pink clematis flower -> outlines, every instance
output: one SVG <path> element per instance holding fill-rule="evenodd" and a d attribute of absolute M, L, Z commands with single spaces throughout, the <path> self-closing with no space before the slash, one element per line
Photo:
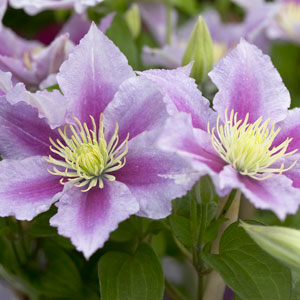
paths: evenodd
<path fill-rule="evenodd" d="M 279 7 L 278 12 L 270 25 L 267 30 L 267 33 L 270 39 L 277 39 L 291 41 L 300 44 L 300 0 L 277 0 L 276 2 Z M 264 2 L 263 0 L 260 2 Z"/>
<path fill-rule="evenodd" d="M 46 47 L 38 41 L 29 41 L 17 36 L 11 29 L 3 27 L 0 31 L 0 69 L 3 71 L 12 73 L 13 82 L 22 82 L 29 86 L 37 87 L 52 74 L 56 74 L 58 71 L 60 66 L 67 56 L 72 46 L 68 40 L 68 34 L 61 35 L 54 40 L 50 45 Z"/>
<path fill-rule="evenodd" d="M 252 1 L 252 5 L 247 4 L 246 0 L 233 0 L 245 9 L 246 15 L 244 22 L 236 22 L 226 23 L 222 22 L 217 11 L 211 9 L 205 11 L 201 14 L 209 28 L 213 43 L 213 53 L 215 63 L 237 44 L 242 37 L 254 43 L 266 52 L 268 49 L 268 42 L 264 30 L 271 21 L 273 17 L 278 10 L 278 6 L 271 3 L 265 3 L 260 5 L 258 10 L 254 4 L 262 0 Z M 176 15 L 174 10 L 172 17 L 172 29 L 171 44 L 166 44 L 166 7 L 162 4 L 143 3 L 139 5 L 143 20 L 148 29 L 153 35 L 162 48 L 151 48 L 147 46 L 143 48 L 143 62 L 147 65 L 157 65 L 171 69 L 179 67 L 182 62 L 182 58 L 186 48 L 194 26 L 198 18 L 194 18 L 184 24 L 180 27 L 176 27 Z"/>
<path fill-rule="evenodd" d="M 200 176 L 207 174 L 211 176 L 216 188 L 217 193 L 221 196 L 225 196 L 233 189 L 239 189 L 256 207 L 273 211 L 282 219 L 289 213 L 295 213 L 300 203 L 299 159 L 300 147 L 299 131 L 300 109 L 287 110 L 290 104 L 290 96 L 279 74 L 272 64 L 270 58 L 262 53 L 257 47 L 242 40 L 237 47 L 218 63 L 209 75 L 219 90 L 213 101 L 213 111 L 209 104 L 191 84 L 188 76 L 180 86 L 176 81 L 174 88 L 164 80 L 168 77 L 179 78 L 185 77 L 181 70 L 169 71 L 146 71 L 142 75 L 158 85 L 179 113 L 174 113 L 173 117 L 167 121 L 164 131 L 159 139 L 160 148 L 184 158 L 198 171 Z"/>
<path fill-rule="evenodd" d="M 35 95 L 35 101 L 22 102 L 17 94 L 9 99 L 4 95 L 0 99 L 0 152 L 3 158 L 0 164 L 0 217 L 12 215 L 21 220 L 30 220 L 39 213 L 48 209 L 51 204 L 57 201 L 58 213 L 50 219 L 50 225 L 58 227 L 59 234 L 69 237 L 78 250 L 83 252 L 87 259 L 108 239 L 110 232 L 116 229 L 119 223 L 133 214 L 156 219 L 166 217 L 171 212 L 171 200 L 185 194 L 197 178 L 186 177 L 187 168 L 185 162 L 154 147 L 162 123 L 168 116 L 162 94 L 149 80 L 135 75 L 125 57 L 113 43 L 93 24 L 87 34 L 62 66 L 58 75 L 58 83 L 64 95 L 53 94 L 52 103 L 54 105 L 41 113 L 40 94 Z M 59 124 L 53 115 L 59 107 L 64 107 L 61 114 L 63 118 Z"/>

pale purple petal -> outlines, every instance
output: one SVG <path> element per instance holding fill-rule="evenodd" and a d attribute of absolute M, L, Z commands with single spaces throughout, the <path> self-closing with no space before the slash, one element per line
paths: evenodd
<path fill-rule="evenodd" d="M 9 0 L 0 0 L 0 31 L 2 28 L 2 20 L 7 8 L 7 1 Z"/>
<path fill-rule="evenodd" d="M 127 185 L 130 190 L 139 202 L 140 206 L 139 215 L 150 218 L 157 219 L 163 218 L 167 216 L 171 213 L 171 200 L 184 195 L 190 190 L 195 182 L 199 179 L 199 175 L 183 160 L 178 156 L 155 149 L 154 146 L 161 129 L 159 128 L 150 132 L 146 132 L 138 136 L 129 142 L 129 150 L 126 156 L 126 163 L 124 167 L 116 172 L 116 176 L 117 180 L 122 182 Z"/>
<path fill-rule="evenodd" d="M 32 54 L 32 67 L 38 81 L 37 83 L 41 82 L 42 80 L 46 78 L 49 74 L 58 72 L 59 68 L 67 56 L 66 49 L 66 44 L 68 40 L 68 33 L 62 35 L 57 38 L 47 47 L 43 49 L 36 54 Z"/>
<path fill-rule="evenodd" d="M 24 39 L 20 37 L 14 32 L 10 29 L 5 27 L 3 27 L 0 32 L 0 55 L 4 56 L 20 58 L 23 58 L 25 53 L 28 52 L 28 53 L 33 51 L 33 50 L 42 46 L 42 44 L 36 41 L 29 41 Z"/>
<path fill-rule="evenodd" d="M 47 170 L 48 164 L 41 156 L 37 156 L 33 157 L 30 157 L 23 160 L 4 160 L 0 162 L 0 217 L 13 216 L 20 220 L 30 220 L 41 212 L 48 210 L 52 203 L 58 200 L 62 191 L 62 187 L 57 177 L 52 175 Z"/>
<path fill-rule="evenodd" d="M 167 18 L 166 8 L 165 4 L 161 3 L 156 3 L 151 2 L 147 3 L 138 3 L 142 19 L 145 24 L 147 28 L 152 34 L 157 41 L 161 46 L 165 45 L 166 41 L 167 29 Z M 175 26 L 177 22 L 177 15 L 174 9 L 171 13 L 172 30 L 174 33 Z"/>
<path fill-rule="evenodd" d="M 270 118 L 274 121 L 281 121 L 286 117 L 288 108 L 290 104 L 290 96 L 288 91 L 284 85 L 278 72 L 273 65 L 269 57 L 265 55 L 256 47 L 243 40 L 242 39 L 238 46 L 233 50 L 215 66 L 213 70 L 209 75 L 219 90 L 214 99 L 214 108 L 223 120 L 225 119 L 225 110 L 231 111 L 232 109 L 238 113 L 238 118 L 242 119 L 249 113 L 249 121 L 252 122 L 256 120 L 261 116 L 265 119 Z"/>
<path fill-rule="evenodd" d="M 24 84 L 19 83 L 9 90 L 6 95 L 6 99 L 9 103 L 13 105 L 20 102 L 25 102 L 31 106 L 37 108 L 40 118 L 46 118 L 49 125 L 52 129 L 56 128 L 66 123 L 66 115 L 68 103 L 66 99 L 58 90 L 54 90 L 50 92 L 46 90 L 42 91 L 37 91 L 36 93 L 32 93 L 26 90 Z"/>
<path fill-rule="evenodd" d="M 13 105 L 8 102 L 3 95 L 0 99 L 0 153 L 3 158 L 8 158 L 19 159 L 30 156 L 39 155 L 46 155 L 50 152 L 49 147 L 50 144 L 49 137 L 55 138 L 59 135 L 50 128 L 45 119 L 39 118 L 37 109 L 32 107 L 24 102 L 20 102 Z"/>
<path fill-rule="evenodd" d="M 213 175 L 219 173 L 224 167 L 225 163 L 214 150 L 211 143 L 211 136 L 206 132 L 200 129 L 193 128 L 191 116 L 184 113 L 180 113 L 168 119 L 159 137 L 157 144 L 159 148 L 170 153 L 174 153 L 183 158 L 192 165 L 194 169 L 198 171 L 202 175 L 208 174 Z"/>
<path fill-rule="evenodd" d="M 292 167 L 289 171 L 283 173 L 286 176 L 293 181 L 293 186 L 299 189 L 300 189 L 300 155 L 298 154 L 294 154 L 296 155 L 289 156 L 285 159 L 284 164 L 285 162 L 285 167 L 289 167 L 291 165 L 296 161 L 297 161 L 296 165 Z"/>
<path fill-rule="evenodd" d="M 233 46 L 239 42 L 240 38 L 244 35 L 245 31 L 245 25 L 242 23 L 223 23 L 220 18 L 218 12 L 214 10 L 207 10 L 202 15 L 209 29 L 212 39 L 212 40 L 225 45 L 229 48 L 233 47 Z M 192 26 L 188 23 L 186 24 L 187 28 Z"/>
<path fill-rule="evenodd" d="M 11 72 L 13 76 L 12 77 L 13 83 L 22 82 L 28 85 L 33 85 L 33 86 L 38 84 L 38 81 L 35 74 L 25 66 L 23 61 L 18 58 L 13 57 L 9 57 L 0 55 L 0 69 L 6 72 Z"/>
<path fill-rule="evenodd" d="M 4 72 L 0 70 L 0 96 L 4 95 L 13 88 L 12 81 L 12 74 L 8 72 Z"/>
<path fill-rule="evenodd" d="M 26 12 L 26 13 L 30 15 L 34 15 L 44 10 L 55 9 L 68 9 L 73 8 L 75 9 L 77 13 L 83 13 L 87 7 L 92 6 L 94 6 L 99 3 L 103 1 L 104 0 L 34 0 L 36 1 L 28 0 L 10 0 L 10 5 L 15 8 L 23 8 Z"/>
<path fill-rule="evenodd" d="M 109 28 L 114 18 L 116 13 L 114 12 L 109 14 L 108 15 L 101 19 L 99 26 L 99 28 L 104 34 L 108 28 Z"/>
<path fill-rule="evenodd" d="M 104 189 L 94 188 L 87 192 L 81 192 L 79 188 L 66 186 L 65 191 L 59 202 L 57 203 L 58 211 L 56 215 L 50 219 L 50 225 L 58 227 L 59 234 L 71 238 L 72 243 L 75 245 L 78 251 L 82 251 L 85 257 L 89 258 L 97 249 L 102 247 L 108 238 L 110 233 L 116 229 L 119 223 L 138 211 L 139 207 L 135 198 L 124 184 L 116 181 L 112 182 L 104 181 Z"/>
<path fill-rule="evenodd" d="M 198 89 L 194 79 L 188 77 L 181 68 L 174 70 L 150 70 L 143 72 L 139 72 L 138 74 L 148 79 L 157 85 L 161 91 L 166 97 L 167 102 L 172 103 L 175 107 L 177 111 L 190 113 L 192 117 L 194 127 L 206 130 L 208 121 L 213 122 L 216 117 L 214 112 L 209 106 L 209 101 L 203 97 L 201 93 Z M 169 107 L 170 114 L 173 110 Z"/>
<path fill-rule="evenodd" d="M 87 33 L 88 32 L 91 25 L 91 22 L 83 15 L 74 13 L 64 25 L 62 29 L 59 34 L 60 35 L 66 33 L 70 34 L 69 35 L 69 39 L 77 45 L 80 41 Z"/>
<path fill-rule="evenodd" d="M 273 144 L 273 146 L 277 146 L 283 142 L 288 138 L 292 138 L 292 140 L 289 144 L 287 151 L 288 152 L 298 149 L 297 153 L 300 153 L 300 108 L 295 108 L 293 109 L 288 111 L 288 115 L 286 119 L 278 124 L 279 128 L 280 126 L 280 131 L 275 140 Z"/>
<path fill-rule="evenodd" d="M 259 208 L 272 210 L 282 221 L 286 216 L 288 214 L 295 214 L 300 203 L 300 189 L 293 187 L 290 179 L 283 175 L 274 175 L 270 178 L 266 180 L 256 180 L 249 177 L 241 175 L 230 166 L 226 166 L 223 171 L 219 175 L 219 189 L 240 189 L 247 199 L 254 204 L 255 207 Z"/>
<path fill-rule="evenodd" d="M 170 45 L 166 45 L 161 48 L 151 48 L 147 46 L 144 46 L 143 49 L 142 56 L 143 64 L 147 66 L 157 66 L 164 67 L 170 69 L 172 69 L 180 67 L 182 59 L 185 49 L 185 45 L 180 44 L 176 42 L 175 42 Z"/>
<path fill-rule="evenodd" d="M 139 77 L 133 77 L 124 82 L 120 87 L 113 100 L 109 104 L 105 110 L 103 116 L 104 127 L 107 135 L 111 137 L 115 129 L 116 123 L 118 123 L 119 127 L 118 133 L 120 141 L 123 141 L 129 132 L 129 138 L 132 139 L 137 135 L 145 131 L 150 130 L 156 126 L 159 126 L 168 116 L 162 94 L 159 91 L 149 80 Z"/>
<path fill-rule="evenodd" d="M 70 118 L 76 117 L 81 121 L 87 122 L 90 118 L 89 115 L 93 115 L 97 119 L 104 110 L 108 103 L 112 100 L 120 85 L 126 79 L 135 75 L 132 69 L 128 64 L 126 57 L 120 51 L 93 23 L 88 34 L 82 39 L 80 43 L 69 56 L 69 58 L 61 67 L 60 72 L 57 77 L 59 85 L 65 97 L 71 101 L 70 112 Z"/>

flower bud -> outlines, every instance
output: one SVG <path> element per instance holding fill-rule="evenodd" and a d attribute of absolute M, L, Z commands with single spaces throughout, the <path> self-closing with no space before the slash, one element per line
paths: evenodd
<path fill-rule="evenodd" d="M 129 28 L 131 32 L 133 37 L 135 38 L 139 35 L 141 28 L 141 22 L 139 9 L 137 4 L 133 4 L 127 11 L 125 14 L 125 19 Z"/>
<path fill-rule="evenodd" d="M 291 266 L 295 268 L 300 269 L 300 230 L 290 228 L 275 226 L 267 226 L 251 225 L 241 221 L 241 225 L 250 236 L 261 248 L 274 257 Z"/>
<path fill-rule="evenodd" d="M 194 61 L 193 67 L 191 72 L 191 76 L 195 79 L 198 84 L 206 80 L 208 73 L 213 67 L 213 45 L 211 37 L 209 31 L 205 22 L 203 18 L 199 17 L 195 25 L 191 35 L 182 60 L 182 66 L 186 65 L 192 61 Z"/>

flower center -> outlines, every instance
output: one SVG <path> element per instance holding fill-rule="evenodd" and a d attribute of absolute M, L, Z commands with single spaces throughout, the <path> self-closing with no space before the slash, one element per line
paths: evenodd
<path fill-rule="evenodd" d="M 283 9 L 280 12 L 278 16 L 278 21 L 281 26 L 288 34 L 292 36 L 292 37 L 296 35 L 295 29 L 295 25 L 300 24 L 300 5 L 296 3 L 288 2 L 290 3 L 285 4 Z"/>
<path fill-rule="evenodd" d="M 263 122 L 261 117 L 253 123 L 248 123 L 249 115 L 248 113 L 244 120 L 237 120 L 237 114 L 232 109 L 229 120 L 226 108 L 225 115 L 225 123 L 220 126 L 220 118 L 218 115 L 216 127 L 211 129 L 208 123 L 208 131 L 211 136 L 211 141 L 215 150 L 224 161 L 232 165 L 240 174 L 249 176 L 257 180 L 263 180 L 268 178 L 275 174 L 280 174 L 291 169 L 296 163 L 296 161 L 286 169 L 282 160 L 285 157 L 294 154 L 298 149 L 287 153 L 287 149 L 292 138 L 288 138 L 278 146 L 272 147 L 273 142 L 281 128 L 275 129 L 275 122 L 269 127 L 270 119 Z"/>
<path fill-rule="evenodd" d="M 119 145 L 118 128 L 117 122 L 114 133 L 108 144 L 104 136 L 104 131 L 101 113 L 99 123 L 99 131 L 97 128 L 94 118 L 90 116 L 93 126 L 92 130 L 88 129 L 87 123 L 82 123 L 76 118 L 74 118 L 78 126 L 76 130 L 72 124 L 69 127 L 73 135 L 69 138 L 67 134 L 67 124 L 64 128 L 64 133 L 61 129 L 57 129 L 63 141 L 63 142 L 58 139 L 55 142 L 50 138 L 51 145 L 50 150 L 54 153 L 63 158 L 64 160 L 58 160 L 49 155 L 46 161 L 54 165 L 52 172 L 48 170 L 51 174 L 63 177 L 60 181 L 64 185 L 64 178 L 67 178 L 68 182 L 72 182 L 75 186 L 80 187 L 87 186 L 87 188 L 81 191 L 85 192 L 97 185 L 102 189 L 104 185 L 104 179 L 111 181 L 115 181 L 116 177 L 110 174 L 110 173 L 118 170 L 124 166 L 126 162 L 125 156 L 128 152 L 128 143 L 129 133 L 123 142 Z M 56 167 L 62 168 L 65 170 L 60 170 Z"/>

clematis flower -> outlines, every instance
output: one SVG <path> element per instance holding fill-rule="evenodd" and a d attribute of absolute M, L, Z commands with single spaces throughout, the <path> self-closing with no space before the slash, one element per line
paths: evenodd
<path fill-rule="evenodd" d="M 207 174 L 211 176 L 218 194 L 223 197 L 233 189 L 239 189 L 257 208 L 273 210 L 282 219 L 289 213 L 295 213 L 300 202 L 299 159 L 300 146 L 299 131 L 300 109 L 287 110 L 290 104 L 290 96 L 277 71 L 272 64 L 270 58 L 262 53 L 257 47 L 242 40 L 237 47 L 218 63 L 209 75 L 219 90 L 213 101 L 213 110 L 209 108 L 208 103 L 195 89 L 186 85 L 185 89 L 189 91 L 185 97 L 183 92 L 179 98 L 172 92 L 173 87 L 162 79 L 168 76 L 164 73 L 149 71 L 142 73 L 147 78 L 159 85 L 179 112 L 168 121 L 158 143 L 161 148 L 170 153 L 175 153 L 184 158 L 198 171 L 200 176 Z M 180 70 L 170 71 L 169 76 L 178 77 Z M 184 77 L 181 71 L 180 76 Z"/>
<path fill-rule="evenodd" d="M 104 0 L 9 0 L 9 4 L 13 7 L 19 9 L 23 8 L 26 12 L 26 13 L 30 15 L 34 15 L 44 10 L 55 9 L 69 9 L 74 8 L 77 13 L 83 13 L 86 8 L 90 6 L 94 6 L 103 1 Z"/>
<path fill-rule="evenodd" d="M 300 42 L 300 0 L 278 0 L 277 3 L 279 5 L 279 9 L 277 14 L 268 28 L 267 33 L 270 39 L 278 39 L 291 41 L 295 42 L 299 44 Z"/>
<path fill-rule="evenodd" d="M 171 212 L 171 200 L 186 193 L 196 179 L 184 176 L 188 169 L 185 163 L 175 156 L 156 149 L 154 145 L 162 124 L 168 116 L 162 93 L 148 80 L 135 75 L 125 57 L 113 43 L 93 24 L 88 33 L 63 64 L 57 77 L 59 85 L 64 95 L 59 98 L 54 94 L 52 99 L 53 107 L 49 107 L 40 117 L 40 105 L 22 101 L 17 95 L 10 101 L 4 96 L 0 98 L 0 153 L 4 159 L 0 163 L 0 217 L 12 215 L 21 220 L 30 220 L 39 213 L 48 209 L 51 204 L 57 201 L 58 213 L 50 219 L 50 225 L 58 227 L 59 234 L 69 237 L 78 250 L 83 252 L 86 259 L 108 240 L 110 232 L 116 229 L 119 223 L 133 214 L 156 219 L 166 217 Z M 64 111 L 64 119 L 60 124 L 52 119 L 56 111 L 55 107 L 64 106 L 68 107 Z M 183 178 L 181 184 L 174 182 Z M 40 96 L 35 94 L 36 103 Z"/>
<path fill-rule="evenodd" d="M 27 41 L 18 36 L 9 28 L 2 27 L 0 34 L 0 70 L 7 72 L 11 72 L 13 77 L 13 82 L 22 82 L 29 86 L 33 86 L 35 87 L 42 83 L 49 75 L 57 73 L 60 66 L 67 56 L 71 46 L 68 41 L 68 34 L 61 35 L 54 40 L 49 46 L 45 47 L 40 43 L 36 41 Z"/>
<path fill-rule="evenodd" d="M 242 37 L 254 43 L 267 52 L 268 44 L 263 30 L 271 21 L 278 8 L 272 3 L 267 3 L 260 5 L 258 11 L 254 5 L 245 5 L 243 0 L 236 0 L 235 2 L 245 8 L 246 13 L 246 17 L 244 21 L 239 23 L 223 23 L 220 18 L 219 14 L 214 10 L 207 10 L 201 14 L 205 21 L 210 31 L 213 42 L 213 51 L 215 63 L 237 44 Z M 183 55 L 188 43 L 189 38 L 198 18 L 194 18 L 179 28 L 176 28 L 176 17 L 173 17 L 172 30 L 173 35 L 170 44 L 166 44 L 165 40 L 166 32 L 166 16 L 164 4 L 158 4 L 150 10 L 147 3 L 139 4 L 143 20 L 147 27 L 162 47 L 155 49 L 146 46 L 143 50 L 143 62 L 147 65 L 157 65 L 172 69 L 181 65 Z"/>

